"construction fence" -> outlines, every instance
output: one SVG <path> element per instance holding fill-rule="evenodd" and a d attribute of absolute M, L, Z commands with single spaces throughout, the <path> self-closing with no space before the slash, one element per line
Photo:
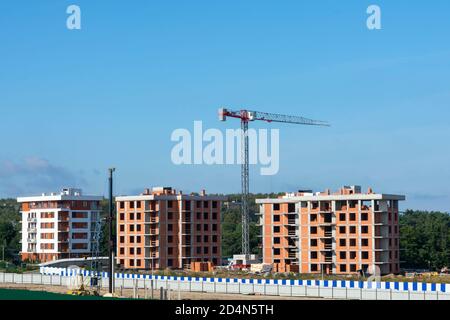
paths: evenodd
<path fill-rule="evenodd" d="M 156 290 L 161 288 L 173 291 L 255 295 L 274 296 L 302 297 L 319 298 L 360 300 L 450 300 L 450 288 L 449 284 L 401 282 L 381 282 L 377 283 L 357 281 L 315 280 L 290 280 L 256 279 L 206 278 L 146 275 L 121 273 L 115 273 L 115 288 L 120 289 L 147 289 L 152 288 Z M 93 274 L 86 270 L 70 270 L 58 268 L 43 268 L 40 274 L 16 274 L 0 273 L 0 283 L 31 284 L 68 286 L 71 278 L 75 277 L 81 274 L 88 280 Z M 108 287 L 108 273 L 102 273 L 102 287 Z"/>

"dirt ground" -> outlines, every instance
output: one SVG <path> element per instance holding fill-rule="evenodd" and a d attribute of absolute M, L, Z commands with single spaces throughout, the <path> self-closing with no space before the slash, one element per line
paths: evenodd
<path fill-rule="evenodd" d="M 227 294 L 202 293 L 200 292 L 182 292 L 172 291 L 170 294 L 170 300 L 316 300 L 321 298 L 295 297 L 266 296 L 260 295 Z M 63 286 L 55 286 L 20 284 L 9 284 L 1 283 L 0 288 L 8 289 L 18 289 L 38 291 L 43 291 L 55 293 L 66 294 L 69 289 Z M 124 298 L 133 298 L 133 289 L 125 289 L 120 292 L 120 288 L 117 293 Z M 149 289 L 146 297 L 144 290 L 140 289 L 138 293 L 138 298 L 145 299 L 152 299 L 151 294 Z M 160 294 L 159 290 L 153 290 L 153 299 L 160 299 Z M 108 292 L 102 290 L 102 295 Z"/>

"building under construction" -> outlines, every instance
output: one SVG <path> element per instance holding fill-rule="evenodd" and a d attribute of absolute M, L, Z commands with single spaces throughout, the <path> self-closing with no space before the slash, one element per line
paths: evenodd
<path fill-rule="evenodd" d="M 260 206 L 260 219 L 263 259 L 264 263 L 273 264 L 276 271 L 287 272 L 341 274 L 348 274 L 355 273 L 361 270 L 365 272 L 370 267 L 379 267 L 381 274 L 396 273 L 400 272 L 399 263 L 399 225 L 398 221 L 399 207 L 399 201 L 405 200 L 405 196 L 374 193 L 370 187 L 367 193 L 362 193 L 360 186 L 342 187 L 340 191 L 332 194 L 329 190 L 317 193 L 307 190 L 287 194 L 276 199 L 261 199 L 255 200 Z"/>
<path fill-rule="evenodd" d="M 161 188 L 146 189 L 142 194 L 134 196 L 122 196 L 116 197 L 117 218 L 117 261 L 124 269 L 146 269 L 146 270 L 171 268 L 175 269 L 190 268 L 192 262 L 210 262 L 215 265 L 221 265 L 221 204 L 225 197 L 208 195 L 203 191 L 199 194 L 184 194 L 173 189 L 159 187 Z"/>

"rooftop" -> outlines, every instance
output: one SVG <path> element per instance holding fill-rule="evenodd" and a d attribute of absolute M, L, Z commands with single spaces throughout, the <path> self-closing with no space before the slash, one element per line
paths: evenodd
<path fill-rule="evenodd" d="M 148 200 L 179 200 L 183 199 L 190 200 L 218 200 L 223 201 L 227 199 L 226 197 L 217 195 L 208 195 L 204 189 L 199 192 L 201 193 L 193 193 L 185 194 L 180 189 L 177 193 L 177 190 L 170 187 L 154 187 L 145 189 L 140 195 L 130 196 L 117 196 L 115 201 L 125 201 Z"/>
<path fill-rule="evenodd" d="M 101 196 L 83 195 L 82 189 L 74 188 L 64 188 L 59 192 L 43 193 L 39 196 L 34 196 L 18 197 L 17 200 L 19 202 L 28 202 L 49 201 L 75 200 L 92 201 L 99 201 L 104 198 Z"/>
<path fill-rule="evenodd" d="M 321 192 L 314 192 L 311 190 L 300 190 L 296 192 L 286 193 L 286 194 L 275 199 L 257 199 L 255 203 L 276 203 L 304 201 L 316 201 L 323 200 L 321 201 L 344 200 L 404 200 L 407 198 L 403 195 L 399 195 L 375 193 L 372 188 L 368 188 L 367 192 L 362 192 L 361 186 L 354 185 L 356 186 L 344 186 L 336 192 L 331 192 L 331 190 L 327 189 Z"/>

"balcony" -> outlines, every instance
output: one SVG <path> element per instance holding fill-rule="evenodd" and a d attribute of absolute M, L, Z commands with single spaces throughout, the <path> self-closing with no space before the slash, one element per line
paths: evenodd
<path fill-rule="evenodd" d="M 145 259 L 159 259 L 159 253 L 155 251 L 156 252 L 150 251 L 146 251 L 146 254 Z"/>
<path fill-rule="evenodd" d="M 29 233 L 36 233 L 37 232 L 37 228 L 28 228 L 27 231 Z"/>
<path fill-rule="evenodd" d="M 159 229 L 153 228 L 146 228 L 145 231 L 145 235 L 151 235 L 149 236 L 155 235 L 159 235 Z"/>
<path fill-rule="evenodd" d="M 145 223 L 150 224 L 158 224 L 159 222 L 159 218 L 156 216 L 149 216 L 151 217 L 146 217 L 145 222 Z"/>
<path fill-rule="evenodd" d="M 288 254 L 288 258 L 293 259 L 299 258 L 298 257 L 298 253 L 294 252 L 289 252 Z"/>
<path fill-rule="evenodd" d="M 159 241 L 155 240 L 146 240 L 145 245 L 147 247 L 158 247 L 159 245 Z"/>
<path fill-rule="evenodd" d="M 321 247 L 320 251 L 333 251 L 333 245 L 331 244 L 326 244 L 322 247 Z"/>
<path fill-rule="evenodd" d="M 37 218 L 35 217 L 28 217 L 27 220 L 27 222 L 35 222 L 36 223 L 37 222 Z"/>
<path fill-rule="evenodd" d="M 33 238 L 35 239 L 29 238 L 27 238 L 27 242 L 30 243 L 37 243 L 37 239 Z"/>

